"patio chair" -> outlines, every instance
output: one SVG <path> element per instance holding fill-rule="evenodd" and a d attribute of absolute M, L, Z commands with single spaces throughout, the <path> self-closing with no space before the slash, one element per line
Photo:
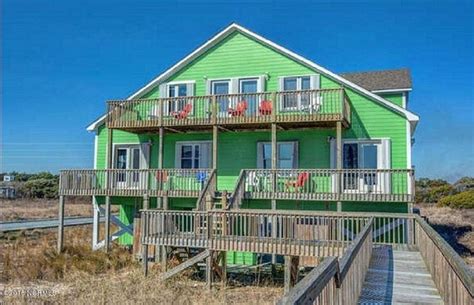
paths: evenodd
<path fill-rule="evenodd" d="M 272 102 L 268 100 L 264 100 L 260 103 L 259 110 L 260 115 L 271 115 L 272 111 Z"/>
<path fill-rule="evenodd" d="M 299 173 L 296 179 L 297 180 L 288 180 L 285 185 L 286 186 L 286 190 L 289 191 L 289 188 L 292 187 L 294 188 L 295 192 L 299 192 L 299 189 L 303 187 L 305 185 L 309 178 L 309 173 L 305 172 L 301 173 Z"/>
<path fill-rule="evenodd" d="M 171 112 L 171 115 L 175 117 L 177 119 L 186 119 L 190 112 L 191 112 L 192 108 L 192 104 L 189 103 L 184 106 L 184 107 L 181 111 L 177 111 Z"/>
<path fill-rule="evenodd" d="M 319 113 L 321 109 L 322 101 L 322 96 L 319 94 L 321 93 L 310 93 L 312 94 L 307 96 L 309 103 L 301 108 L 301 109 L 303 112 L 307 112 L 311 114 L 315 113 Z"/>
<path fill-rule="evenodd" d="M 233 117 L 236 116 L 243 116 L 245 113 L 248 107 L 248 105 L 247 101 L 243 100 L 239 102 L 238 103 L 235 109 L 233 108 L 229 108 L 228 111 L 229 115 Z"/>
<path fill-rule="evenodd" d="M 247 176 L 247 182 L 250 189 L 249 191 L 256 192 L 262 191 L 260 189 L 260 179 L 254 171 L 250 171 Z"/>

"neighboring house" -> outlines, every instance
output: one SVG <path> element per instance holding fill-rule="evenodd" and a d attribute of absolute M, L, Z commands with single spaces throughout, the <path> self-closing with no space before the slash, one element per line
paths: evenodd
<path fill-rule="evenodd" d="M 4 175 L 3 178 L 3 182 L 13 182 L 14 180 L 14 176 L 10 175 Z"/>
<path fill-rule="evenodd" d="M 14 183 L 14 179 L 15 177 L 11 175 L 3 175 L 3 182 L 0 182 L 0 198 L 5 199 L 15 199 L 16 197 L 16 189 L 13 183 Z"/>
<path fill-rule="evenodd" d="M 106 202 L 120 206 L 120 220 L 129 228 L 135 214 L 142 205 L 177 210 L 205 209 L 211 207 L 230 208 L 410 212 L 414 194 L 411 149 L 412 139 L 419 117 L 408 110 L 408 97 L 412 88 L 410 72 L 406 69 L 337 74 L 236 24 L 232 24 L 123 101 L 109 102 L 105 114 L 86 129 L 95 133 L 94 170 L 62 171 L 60 194 L 94 196 L 97 209 Z M 221 199 L 223 191 L 229 193 L 229 201 Z M 121 243 L 132 243 L 131 239 L 124 235 Z"/>
<path fill-rule="evenodd" d="M 16 190 L 14 186 L 6 185 L 0 185 L 0 198 L 5 199 L 15 199 L 16 197 Z"/>

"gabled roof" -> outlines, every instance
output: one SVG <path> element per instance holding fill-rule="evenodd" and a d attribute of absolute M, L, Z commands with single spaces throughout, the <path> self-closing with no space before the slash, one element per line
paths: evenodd
<path fill-rule="evenodd" d="M 409 69 L 403 68 L 404 69 L 388 70 L 375 71 L 359 72 L 345 73 L 339 74 L 344 78 L 366 89 L 374 92 L 387 91 L 410 91 L 412 87 L 411 75 Z"/>
<path fill-rule="evenodd" d="M 231 34 L 237 31 L 282 54 L 283 54 L 297 62 L 321 73 L 337 82 L 358 92 L 368 97 L 374 101 L 404 116 L 411 124 L 413 131 L 419 119 L 417 115 L 395 104 L 350 81 L 345 78 L 330 71 L 303 57 L 253 32 L 233 22 L 227 27 L 195 50 L 180 61 L 154 79 L 143 87 L 127 98 L 129 100 L 140 97 L 148 92 L 153 88 L 163 82 L 177 72 Z M 87 131 L 93 131 L 105 121 L 105 115 L 88 126 Z"/>

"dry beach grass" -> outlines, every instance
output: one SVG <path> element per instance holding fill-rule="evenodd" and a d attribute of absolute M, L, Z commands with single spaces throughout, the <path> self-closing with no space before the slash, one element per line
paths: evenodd
<path fill-rule="evenodd" d="M 203 281 L 190 280 L 185 274 L 163 284 L 159 280 L 159 266 L 152 267 L 149 276 L 145 278 L 138 263 L 134 261 L 128 250 L 115 246 L 110 254 L 90 250 L 90 227 L 76 227 L 65 230 L 66 249 L 64 254 L 58 255 L 55 252 L 56 233 L 52 230 L 22 234 L 11 239 L 6 236 L 0 242 L 0 257 L 3 264 L 0 276 L 0 290 L 3 294 L 4 301 L 11 303 L 25 303 L 36 302 L 80 304 L 101 304 L 105 303 L 142 304 L 148 303 L 165 304 L 273 304 L 282 294 L 282 288 L 268 285 L 259 287 L 253 286 L 240 287 L 228 286 L 225 290 L 218 287 L 208 292 Z"/>
<path fill-rule="evenodd" d="M 3 234 L 0 238 L 0 304 L 5 303 L 90 304 L 103 303 L 144 304 L 152 303 L 161 304 L 272 304 L 284 293 L 282 287 L 274 284 L 248 285 L 230 284 L 224 290 L 218 283 L 212 291 L 206 290 L 204 282 L 191 278 L 185 273 L 165 283 L 159 282 L 160 270 L 159 265 L 152 265 L 149 276 L 145 278 L 139 265 L 132 257 L 129 250 L 115 245 L 109 255 L 99 251 L 91 251 L 91 226 L 65 228 L 65 253 L 60 255 L 55 252 L 56 230 L 37 230 Z M 474 210 L 457 210 L 426 205 L 419 207 L 422 215 L 428 217 L 429 221 L 468 262 L 474 266 L 472 255 L 474 248 L 474 236 L 472 228 L 474 221 Z M 35 209 L 20 208 L 18 214 L 42 218 L 47 215 L 56 216 L 57 202 L 38 203 L 39 212 Z M 89 209 L 91 203 L 85 203 Z"/>
<path fill-rule="evenodd" d="M 418 206 L 421 215 L 427 218 L 433 227 L 465 260 L 468 264 L 474 267 L 474 232 L 473 228 L 474 222 L 474 209 L 454 209 L 447 207 L 438 207 L 431 205 L 422 205 Z"/>

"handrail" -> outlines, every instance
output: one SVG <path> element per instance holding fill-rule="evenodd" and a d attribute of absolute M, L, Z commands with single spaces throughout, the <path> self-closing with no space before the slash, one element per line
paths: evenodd
<path fill-rule="evenodd" d="M 301 168 L 297 169 L 244 169 L 245 199 L 272 199 L 276 197 L 282 199 L 296 200 L 335 201 L 383 201 L 412 202 L 415 197 L 411 187 L 414 183 L 413 170 L 400 168 L 388 169 L 339 169 L 317 168 Z M 340 180 L 341 187 L 337 187 Z"/>
<path fill-rule="evenodd" d="M 442 296 L 447 303 L 466 304 L 470 304 L 469 302 L 463 303 L 466 299 L 462 299 L 462 291 L 457 290 L 457 293 L 452 291 L 452 284 L 448 281 L 454 281 L 453 276 L 457 277 L 465 288 L 465 292 L 470 295 L 464 295 L 472 300 L 474 296 L 474 272 L 451 246 L 447 243 L 445 239 L 441 236 L 419 215 L 415 215 L 416 225 L 420 227 L 432 243 L 431 245 L 425 243 L 425 238 L 416 227 L 416 242 L 422 255 L 425 259 L 428 269 L 432 275 L 435 283 L 440 291 Z M 446 275 L 447 271 L 443 268 L 446 262 L 454 273 L 451 275 Z M 445 261 L 441 261 L 437 260 L 437 253 L 441 254 Z M 445 286 L 449 284 L 449 288 Z M 439 252 L 435 251 L 437 248 Z"/>
<path fill-rule="evenodd" d="M 172 168 L 168 169 L 99 169 L 77 170 L 61 170 L 60 173 L 59 195 L 127 196 L 160 196 L 167 192 L 169 196 L 198 197 L 210 177 L 211 169 L 179 169 Z"/>
<path fill-rule="evenodd" d="M 241 209 L 237 211 L 226 211 L 226 213 L 252 214 L 269 215 L 279 215 L 283 214 L 285 215 L 308 216 L 321 216 L 344 217 L 357 217 L 368 218 L 372 217 L 377 218 L 377 217 L 404 218 L 411 219 L 415 217 L 415 214 L 396 213 L 374 212 L 370 212 L 369 216 L 367 212 L 347 212 L 325 211 L 298 210 L 273 210 L 251 209 Z M 217 209 L 210 212 L 222 212 L 222 210 Z"/>
<path fill-rule="evenodd" d="M 225 94 L 213 95 L 147 99 L 123 100 L 113 100 L 107 102 L 107 118 L 106 123 L 109 128 L 143 128 L 179 126 L 209 126 L 215 124 L 253 124 L 270 123 L 307 122 L 324 121 L 331 122 L 349 120 L 350 106 L 343 88 L 314 89 L 287 91 Z"/>
<path fill-rule="evenodd" d="M 373 225 L 373 217 L 364 227 L 364 228 L 346 250 L 342 257 L 338 261 L 338 257 L 328 257 L 324 259 L 322 263 L 315 268 L 276 303 L 280 305 L 293 304 L 313 304 L 317 300 L 322 299 L 322 304 L 334 304 L 339 300 L 343 300 L 345 304 L 356 304 L 361 290 L 361 284 L 356 290 L 352 287 L 349 289 L 344 289 L 345 279 L 354 263 L 359 264 L 363 263 L 365 268 L 357 268 L 357 270 L 363 269 L 356 281 L 351 280 L 349 284 L 354 286 L 354 282 L 363 280 L 367 271 L 372 249 L 371 236 Z M 368 253 L 361 253 L 361 249 L 365 246 Z"/>
<path fill-rule="evenodd" d="M 229 205 L 231 209 L 239 209 L 242 201 L 245 189 L 245 170 L 241 170 L 237 180 L 236 186 L 232 194 L 232 196 L 230 200 Z"/>
<path fill-rule="evenodd" d="M 202 190 L 197 200 L 197 207 L 195 207 L 199 210 L 203 210 L 205 207 L 205 202 L 207 194 L 209 194 L 212 196 L 216 189 L 216 171 L 214 168 L 211 172 L 209 179 L 208 179 L 206 184 Z"/>
<path fill-rule="evenodd" d="M 267 91 L 252 93 L 234 93 L 224 94 L 204 95 L 173 97 L 149 98 L 138 99 L 124 100 L 116 99 L 107 101 L 107 103 L 114 104 L 118 104 L 133 103 L 145 101 L 162 101 L 179 100 L 197 98 L 203 98 L 210 99 L 214 97 L 218 98 L 223 97 L 235 97 L 255 95 L 262 94 L 293 94 L 302 93 L 325 92 L 340 92 L 344 90 L 341 88 L 325 88 L 321 89 L 313 89 L 297 90 L 275 91 Z"/>
<path fill-rule="evenodd" d="M 314 302 L 327 286 L 330 281 L 335 279 L 338 272 L 338 262 L 337 257 L 326 257 L 324 260 L 299 282 L 286 294 L 277 302 L 278 305 L 303 304 L 314 304 Z"/>
<path fill-rule="evenodd" d="M 340 286 L 344 280 L 354 260 L 358 254 L 365 240 L 367 239 L 368 235 L 372 233 L 374 221 L 374 218 L 372 217 L 363 230 L 349 246 L 346 250 L 344 254 L 339 261 L 340 270 L 339 275 L 337 281 L 338 285 Z"/>

